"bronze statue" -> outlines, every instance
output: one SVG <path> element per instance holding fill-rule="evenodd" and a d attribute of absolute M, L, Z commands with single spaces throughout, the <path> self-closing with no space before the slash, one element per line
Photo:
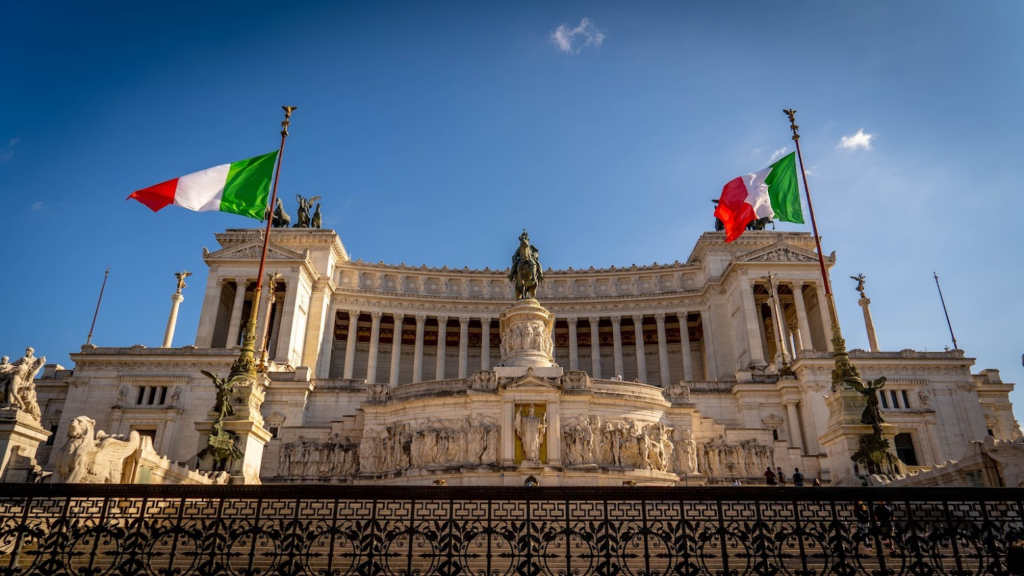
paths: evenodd
<path fill-rule="evenodd" d="M 317 229 L 321 229 L 322 221 L 322 217 L 320 209 L 321 205 L 318 203 L 315 208 L 315 211 L 311 218 L 311 228 Z"/>
<path fill-rule="evenodd" d="M 511 269 L 508 277 L 514 284 L 516 300 L 534 299 L 540 282 L 544 279 L 543 269 L 539 261 L 539 250 L 530 244 L 527 231 L 525 229 L 519 238 L 520 246 L 513 255 Z"/>
<path fill-rule="evenodd" d="M 768 224 L 772 224 L 773 230 L 775 229 L 773 218 L 767 217 L 761 217 L 763 218 L 758 218 L 750 222 L 746 225 L 746 230 L 751 231 L 758 231 L 765 230 Z M 715 221 L 715 231 L 718 232 L 724 231 L 725 227 L 723 222 L 716 216 Z M 712 199 L 713 204 L 718 205 L 720 201 L 719 199 Z"/>
<path fill-rule="evenodd" d="M 865 293 L 865 282 L 866 278 L 864 274 L 861 273 L 856 276 L 851 276 L 850 278 L 857 281 L 857 285 L 855 289 L 860 293 L 861 298 L 866 298 Z"/>
<path fill-rule="evenodd" d="M 177 281 L 177 287 L 176 294 L 181 294 L 182 290 L 187 286 L 185 282 L 185 278 L 192 275 L 192 272 L 182 271 L 175 274 Z"/>
<path fill-rule="evenodd" d="M 850 386 L 864 397 L 867 404 L 862 414 L 861 423 L 870 425 L 874 428 L 880 428 L 880 424 L 885 423 L 879 408 L 879 392 L 884 386 L 886 379 L 885 377 L 881 377 L 874 381 L 863 382 L 859 379 L 850 379 L 846 381 Z"/>
<path fill-rule="evenodd" d="M 212 380 L 216 388 L 217 393 L 213 411 L 218 413 L 218 421 L 222 421 L 225 417 L 234 415 L 234 410 L 230 402 L 230 395 L 233 390 L 234 384 L 229 378 L 220 378 L 209 372 L 204 370 L 200 372 Z"/>
<path fill-rule="evenodd" d="M 315 196 L 307 199 L 302 196 L 297 194 L 296 196 L 299 206 L 298 210 L 297 223 L 293 225 L 293 227 L 300 228 L 309 228 L 311 220 L 310 215 L 310 209 L 315 202 L 321 198 L 320 196 Z"/>
<path fill-rule="evenodd" d="M 273 211 L 268 208 L 265 218 L 272 218 L 272 226 L 276 228 L 287 228 L 290 223 L 290 216 L 286 213 L 281 199 L 277 197 Z"/>

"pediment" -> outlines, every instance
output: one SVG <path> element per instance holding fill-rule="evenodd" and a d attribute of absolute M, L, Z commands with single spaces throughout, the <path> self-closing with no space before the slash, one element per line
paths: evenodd
<path fill-rule="evenodd" d="M 226 248 L 218 251 L 210 252 L 204 255 L 205 261 L 216 260 L 220 261 L 229 260 L 259 260 L 262 252 L 262 242 L 252 242 L 241 246 Z M 278 246 L 271 244 L 268 248 L 267 260 L 294 260 L 303 261 L 306 259 L 304 254 Z"/>
<path fill-rule="evenodd" d="M 737 261 L 744 262 L 781 262 L 812 263 L 818 261 L 817 256 L 814 252 L 797 247 L 784 242 L 780 242 L 771 246 L 759 249 L 740 256 Z"/>
<path fill-rule="evenodd" d="M 561 391 L 564 387 L 556 380 L 546 378 L 535 375 L 531 371 L 525 375 L 511 380 L 501 386 L 503 389 L 512 390 L 540 389 Z"/>

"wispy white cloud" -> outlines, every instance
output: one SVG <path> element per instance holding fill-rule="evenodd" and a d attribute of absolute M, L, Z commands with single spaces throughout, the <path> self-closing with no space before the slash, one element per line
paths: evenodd
<path fill-rule="evenodd" d="M 843 136 L 837 148 L 842 149 L 855 150 L 857 149 L 872 150 L 871 142 L 877 135 L 865 133 L 863 129 L 859 129 L 857 133 L 851 136 Z"/>
<path fill-rule="evenodd" d="M 586 46 L 600 47 L 606 37 L 604 33 L 596 28 L 588 18 L 584 17 L 578 26 L 571 28 L 564 24 L 560 25 L 551 34 L 551 39 L 557 49 L 566 54 L 577 54 Z"/>
<path fill-rule="evenodd" d="M 773 163 L 779 158 L 786 154 L 788 150 L 788 147 L 783 147 L 772 152 L 769 163 Z"/>
<path fill-rule="evenodd" d="M 756 148 L 751 151 L 751 156 L 753 157 L 758 156 L 761 154 L 762 150 L 760 148 Z"/>
<path fill-rule="evenodd" d="M 47 204 L 43 201 L 38 201 L 34 203 L 33 202 L 31 209 L 34 211 L 40 211 L 45 209 Z"/>
<path fill-rule="evenodd" d="M 0 161 L 8 161 L 12 159 L 14 154 L 14 147 L 18 144 L 19 140 L 18 138 L 12 138 L 6 146 L 0 147 Z"/>

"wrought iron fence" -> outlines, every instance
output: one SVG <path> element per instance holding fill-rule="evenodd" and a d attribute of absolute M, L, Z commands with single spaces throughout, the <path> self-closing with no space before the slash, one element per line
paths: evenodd
<path fill-rule="evenodd" d="M 666 488 L 516 488 L 320 486 L 208 487 L 0 485 L 0 572 L 5 574 L 292 575 L 553 575 L 830 576 L 1011 575 L 1008 546 L 1024 536 L 1021 511 L 1024 492 L 1018 489 Z"/>

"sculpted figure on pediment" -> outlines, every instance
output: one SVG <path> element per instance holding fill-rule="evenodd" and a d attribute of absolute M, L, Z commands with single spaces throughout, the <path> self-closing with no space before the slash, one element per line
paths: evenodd
<path fill-rule="evenodd" d="M 488 392 L 496 390 L 498 382 L 496 373 L 494 371 L 486 370 L 479 370 L 481 371 L 476 371 L 469 377 L 469 387 L 473 390 Z"/>

